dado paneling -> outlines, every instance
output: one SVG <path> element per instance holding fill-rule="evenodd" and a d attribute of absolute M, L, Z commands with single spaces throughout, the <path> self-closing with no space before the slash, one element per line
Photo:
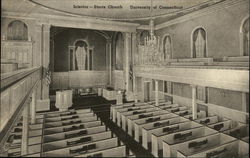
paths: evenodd
<path fill-rule="evenodd" d="M 54 72 L 52 75 L 52 79 L 51 88 L 54 89 L 59 89 L 78 88 L 91 87 L 96 86 L 100 86 L 107 85 L 108 81 L 107 79 L 107 75 L 105 71 L 87 71 L 81 70 L 83 71 L 79 71 L 61 72 Z"/>

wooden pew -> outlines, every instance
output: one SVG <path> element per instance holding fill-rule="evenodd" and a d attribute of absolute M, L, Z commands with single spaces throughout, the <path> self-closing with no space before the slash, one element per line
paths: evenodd
<path fill-rule="evenodd" d="M 192 120 L 193 120 L 192 112 L 189 113 L 188 111 L 189 114 L 187 115 L 185 115 L 186 111 L 185 110 L 183 112 L 179 112 L 175 113 L 177 114 L 184 117 L 189 119 Z M 197 113 L 197 119 L 205 118 L 206 116 L 206 112 L 204 111 L 200 111 L 198 112 Z"/>
<path fill-rule="evenodd" d="M 223 133 L 227 134 L 238 139 L 243 139 L 243 141 L 247 141 L 248 143 L 247 137 L 249 137 L 249 125 L 244 124 L 240 123 L 239 122 L 236 126 L 228 130 L 223 131 Z"/>
<path fill-rule="evenodd" d="M 145 123 L 149 122 L 156 121 L 160 120 L 160 116 L 166 114 L 170 114 L 166 111 L 154 111 L 156 112 L 152 112 L 147 115 L 146 113 L 144 117 L 143 115 L 143 118 L 140 118 L 140 114 L 138 119 L 129 119 L 128 117 L 127 121 L 128 129 L 128 134 L 131 136 L 135 135 L 134 134 L 134 126 L 135 122 Z M 148 116 L 150 117 L 147 117 Z"/>
<path fill-rule="evenodd" d="M 82 113 L 91 113 L 92 111 L 92 110 L 88 108 L 89 109 L 84 109 L 74 110 L 74 109 L 66 111 L 56 111 L 43 113 L 45 114 L 45 118 L 56 117 L 58 117 L 62 115 L 65 115 L 73 113 L 79 114 Z"/>
<path fill-rule="evenodd" d="M 226 120 L 224 121 L 208 125 L 208 127 L 210 127 L 216 130 L 221 132 L 231 129 L 232 125 L 232 121 L 230 120 Z"/>
<path fill-rule="evenodd" d="M 101 132 L 87 135 L 83 136 L 79 136 L 72 138 L 57 141 L 47 142 L 49 143 L 44 143 L 42 144 L 43 148 L 43 152 L 45 152 L 58 149 L 67 147 L 72 146 L 83 144 L 95 141 L 97 141 L 110 138 L 112 137 L 112 135 L 111 131 L 104 131 L 106 132 Z"/>
<path fill-rule="evenodd" d="M 110 116 L 114 123 L 115 121 L 116 123 L 116 110 L 119 109 L 128 108 L 140 106 L 147 105 L 149 104 L 145 103 L 137 102 L 139 103 L 127 103 L 120 105 L 111 105 L 110 110 Z"/>
<path fill-rule="evenodd" d="M 115 138 L 111 138 L 103 140 L 93 142 L 82 145 L 72 146 L 74 147 L 68 147 L 60 149 L 50 151 L 46 152 L 43 152 L 42 156 L 45 157 L 69 157 L 76 156 L 87 153 L 91 153 L 93 152 L 102 150 L 107 149 L 118 146 L 118 139 L 116 136 Z"/>
<path fill-rule="evenodd" d="M 200 127 L 189 129 L 182 131 L 177 132 L 161 136 L 162 137 L 154 137 L 156 136 L 152 135 L 152 152 L 154 156 L 159 157 L 170 157 L 174 156 L 171 154 L 171 147 L 179 143 L 183 143 L 183 142 L 199 138 L 216 133 L 218 133 L 219 132 L 215 130 L 207 127 L 205 126 L 201 126 L 203 127 Z M 162 150 L 164 147 L 164 153 Z"/>
<path fill-rule="evenodd" d="M 84 113 L 82 114 L 76 114 L 68 116 L 61 116 L 55 117 L 45 118 L 45 122 L 46 124 L 50 122 L 57 122 L 62 121 L 75 119 L 79 118 L 88 117 L 95 116 L 95 114 L 91 113 Z"/>
<path fill-rule="evenodd" d="M 186 110 L 188 110 L 188 107 L 184 106 L 180 106 L 176 107 L 173 107 L 165 109 L 167 108 L 163 109 L 173 113 L 180 112 Z"/>
<path fill-rule="evenodd" d="M 68 130 L 73 131 L 79 129 L 89 128 L 99 126 L 103 125 L 101 124 L 103 123 L 99 120 L 97 121 L 91 121 L 83 123 L 73 124 L 75 125 L 68 125 L 59 127 L 51 128 L 44 129 L 44 130 L 43 134 L 46 135 L 52 134 L 59 133 L 67 131 L 70 131 Z"/>
<path fill-rule="evenodd" d="M 42 136 L 37 137 L 33 137 L 29 138 L 29 149 L 28 154 L 33 154 L 39 152 L 41 152 L 41 143 L 48 144 L 50 144 L 46 146 L 50 146 L 52 149 L 54 144 L 55 147 L 57 143 L 59 145 L 68 140 L 74 140 L 79 138 L 77 137 L 88 137 L 95 134 L 100 135 L 97 137 L 101 136 L 101 138 L 103 138 L 105 137 L 104 133 L 105 134 L 107 135 L 105 126 L 96 126 L 98 127 L 87 128 L 85 129 L 72 131 L 59 133 L 54 134 L 46 135 L 43 136 L 43 142 L 42 140 Z M 20 150 L 21 145 L 17 147 L 9 150 L 10 156 L 12 152 L 17 154 L 17 156 L 20 156 L 21 152 L 20 154 L 21 148 Z M 75 136 L 71 138 L 65 138 L 65 135 L 69 136 L 76 133 L 76 136 Z M 87 131 L 81 134 L 83 135 L 77 133 L 82 132 L 80 131 Z M 109 134 L 108 135 L 109 137 Z M 20 140 L 21 142 L 21 139 Z"/>
<path fill-rule="evenodd" d="M 185 157 L 193 155 L 202 151 L 208 150 L 215 147 L 218 147 L 224 144 L 234 141 L 236 141 L 236 139 L 230 136 L 226 135 L 222 133 L 217 133 L 215 134 L 214 134 L 191 140 L 180 143 L 178 143 L 173 145 L 172 144 L 170 149 L 171 151 L 171 157 L 177 157 L 181 156 L 177 153 L 179 152 L 183 153 L 185 156 Z M 166 153 L 169 152 L 169 148 L 166 147 L 166 143 L 164 141 L 163 148 L 163 156 L 166 156 Z"/>
<path fill-rule="evenodd" d="M 76 124 L 85 122 L 94 121 L 98 120 L 97 116 L 90 116 L 86 117 L 88 116 L 80 118 L 79 118 L 67 120 L 59 122 L 49 122 L 44 125 L 46 129 L 47 128 L 51 128 L 63 126 Z"/>
<path fill-rule="evenodd" d="M 150 149 L 151 145 L 151 137 L 152 133 L 156 131 L 161 132 L 165 127 L 178 126 L 179 122 L 180 123 L 190 122 L 190 120 L 188 120 L 182 117 L 176 116 L 175 117 L 160 121 L 146 125 L 143 127 L 142 128 L 142 144 L 145 149 Z"/>
<path fill-rule="evenodd" d="M 162 145 L 162 138 L 167 135 L 170 134 L 175 133 L 180 131 L 184 131 L 189 129 L 198 128 L 196 127 L 201 127 L 203 126 L 195 122 L 191 121 L 187 122 L 185 122 L 172 125 L 157 129 L 152 132 L 151 137 L 152 154 L 157 157 L 158 155 L 158 150 L 163 146 L 158 145 L 160 144 Z"/>
<path fill-rule="evenodd" d="M 112 148 L 97 151 L 85 154 L 81 154 L 77 156 L 74 157 L 90 157 L 88 158 L 93 157 L 127 157 L 126 152 L 126 146 L 124 145 L 120 145 L 122 146 L 114 147 L 110 147 Z"/>
<path fill-rule="evenodd" d="M 191 155 L 187 155 L 183 152 L 178 151 L 177 153 L 177 157 L 190 157 L 194 158 L 195 157 L 199 158 L 201 157 L 212 158 L 216 157 L 216 158 L 220 157 L 221 158 L 248 158 L 249 156 L 249 144 L 248 144 L 245 142 L 238 140 L 234 141 L 232 141 L 218 146 L 195 153 Z"/>
<path fill-rule="evenodd" d="M 129 119 L 134 120 L 145 117 L 150 117 L 151 115 L 153 116 L 152 112 L 161 111 L 160 109 L 156 107 L 151 107 L 153 108 L 150 108 L 139 110 L 134 111 L 130 113 L 122 114 L 121 113 L 122 122 L 121 120 L 122 124 L 122 129 L 125 131 L 127 131 L 127 120 Z"/>
<path fill-rule="evenodd" d="M 121 111 L 117 110 L 116 117 L 117 121 L 116 119 L 116 122 L 119 127 L 123 126 L 120 124 L 122 124 L 121 122 L 122 118 L 122 115 L 127 116 L 132 115 L 134 111 L 139 111 L 145 109 L 156 108 L 155 106 L 151 105 L 145 105 L 137 107 L 125 108 L 126 111 Z M 121 108 L 120 110 L 122 110 Z"/>
<path fill-rule="evenodd" d="M 172 108 L 179 107 L 179 105 L 177 104 L 162 104 L 161 106 L 161 103 L 158 107 L 164 110 L 166 110 Z"/>
<path fill-rule="evenodd" d="M 219 117 L 215 115 L 213 116 L 208 116 L 210 117 L 201 118 L 194 121 L 197 122 L 201 124 L 206 125 L 214 124 L 219 122 Z"/>
<path fill-rule="evenodd" d="M 59 133 L 47 135 L 44 135 L 43 140 L 44 143 L 49 142 L 62 140 L 71 138 L 81 136 L 83 136 L 96 133 L 105 132 L 106 130 L 106 126 L 103 125 L 103 126 L 92 127 L 90 128 L 74 130 L 75 131 L 70 131 Z"/>
<path fill-rule="evenodd" d="M 41 151 L 41 144 L 32 144 L 34 145 L 29 145 L 28 150 L 28 154 L 33 154 L 42 152 Z M 12 149 L 8 150 L 8 157 L 20 157 L 21 155 L 21 148 L 14 148 L 16 149 Z"/>
<path fill-rule="evenodd" d="M 142 128 L 144 127 L 148 127 L 152 126 L 153 127 L 155 123 L 157 124 L 158 122 L 158 124 L 165 121 L 166 120 L 167 120 L 174 117 L 179 117 L 176 119 L 182 119 L 184 122 L 184 120 L 189 121 L 188 119 L 182 118 L 175 114 L 171 113 L 165 113 L 167 114 L 158 115 L 160 116 L 155 116 L 150 118 L 146 118 L 141 120 L 138 120 L 134 121 L 134 125 L 135 137 L 134 137 L 137 142 L 142 142 Z M 148 120 L 152 118 L 153 118 L 153 120 Z"/>

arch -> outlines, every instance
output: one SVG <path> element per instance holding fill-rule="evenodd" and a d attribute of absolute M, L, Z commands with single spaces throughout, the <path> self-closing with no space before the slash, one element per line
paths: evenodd
<path fill-rule="evenodd" d="M 13 20 L 15 21 L 11 21 L 8 25 L 7 36 L 7 40 L 18 40 L 27 41 L 28 39 L 28 28 L 26 24 L 22 21 L 18 20 Z"/>
<path fill-rule="evenodd" d="M 148 30 L 143 30 L 140 34 L 140 45 L 144 45 L 144 40 L 146 36 L 147 38 L 150 34 Z"/>
<path fill-rule="evenodd" d="M 170 34 L 165 34 L 162 39 L 162 50 L 164 55 L 164 59 L 172 59 L 173 57 L 173 49 L 172 36 L 171 38 Z"/>
<path fill-rule="evenodd" d="M 249 15 L 243 19 L 241 23 L 240 30 L 240 36 L 241 46 L 240 44 L 241 50 L 241 55 L 244 56 L 249 56 Z"/>
<path fill-rule="evenodd" d="M 116 35 L 115 42 L 115 66 L 116 70 L 123 70 L 123 65 L 124 45 L 123 34 L 120 32 L 119 31 Z"/>
<path fill-rule="evenodd" d="M 201 58 L 208 57 L 207 44 L 207 34 L 205 29 L 203 29 L 205 28 L 200 26 L 198 27 L 197 27 L 192 31 L 191 36 L 191 58 Z"/>

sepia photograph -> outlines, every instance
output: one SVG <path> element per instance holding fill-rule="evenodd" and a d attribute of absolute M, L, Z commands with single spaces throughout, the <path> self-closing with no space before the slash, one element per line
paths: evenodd
<path fill-rule="evenodd" d="M 249 23 L 250 13 L 249 0 L 1 0 L 1 58 L 0 136 L 0 157 L 79 157 L 172 158 L 249 158 Z"/>

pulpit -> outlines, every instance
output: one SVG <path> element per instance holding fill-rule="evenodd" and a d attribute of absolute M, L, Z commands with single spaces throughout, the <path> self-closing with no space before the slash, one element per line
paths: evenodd
<path fill-rule="evenodd" d="M 64 90 L 60 91 L 57 91 L 56 94 L 56 102 L 55 106 L 60 110 L 58 111 L 64 111 L 68 110 L 68 108 L 72 106 L 72 90 Z"/>

